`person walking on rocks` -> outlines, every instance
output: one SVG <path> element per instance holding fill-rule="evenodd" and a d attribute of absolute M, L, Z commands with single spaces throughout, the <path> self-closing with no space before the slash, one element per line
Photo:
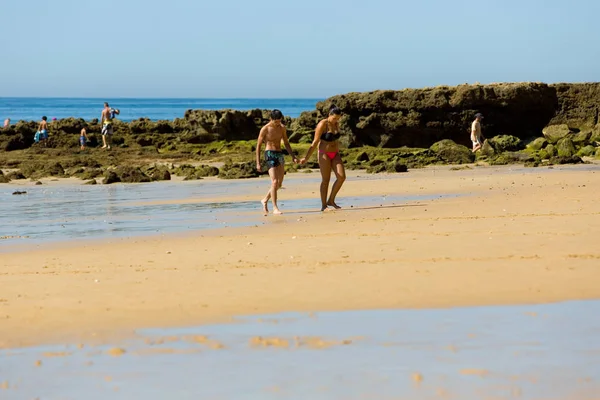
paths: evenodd
<path fill-rule="evenodd" d="M 120 110 L 110 108 L 109 104 L 106 101 L 104 104 L 104 109 L 102 110 L 101 119 L 102 130 L 101 131 L 103 143 L 102 149 L 111 149 L 113 130 L 113 119 L 115 118 L 115 114 L 120 114 Z"/>
<path fill-rule="evenodd" d="M 4 122 L 4 128 L 8 128 L 10 125 L 10 120 L 11 122 L 10 118 L 6 118 Z"/>
<path fill-rule="evenodd" d="M 277 205 L 277 190 L 281 188 L 285 173 L 284 164 L 284 154 L 281 149 L 281 142 L 283 141 L 285 147 L 289 154 L 293 156 L 293 162 L 298 163 L 297 159 L 293 154 L 287 135 L 286 128 L 282 125 L 283 115 L 280 110 L 275 109 L 271 113 L 270 118 L 270 122 L 261 129 L 258 139 L 256 149 L 256 167 L 259 172 L 262 171 L 260 156 L 261 148 L 264 141 L 265 145 L 265 159 L 268 166 L 268 172 L 271 179 L 271 186 L 265 197 L 261 201 L 263 211 L 264 215 L 268 215 L 268 201 L 272 199 L 273 209 L 273 214 L 277 215 L 282 214 Z"/>
<path fill-rule="evenodd" d="M 483 119 L 483 115 L 481 113 L 477 113 L 473 122 L 471 126 L 471 139 L 473 146 L 472 151 L 475 152 L 481 149 L 482 145 L 483 138 L 481 128 L 481 120 Z"/>
<path fill-rule="evenodd" d="M 328 117 L 319 122 L 316 128 L 314 139 L 306 155 L 300 162 L 303 164 L 309 159 L 315 149 L 318 147 L 318 161 L 322 178 L 320 188 L 321 206 L 321 211 L 325 211 L 329 207 L 336 209 L 342 208 L 336 204 L 335 199 L 346 178 L 345 169 L 339 151 L 339 139 L 341 135 L 339 131 L 339 121 L 341 117 L 341 110 L 333 104 L 330 108 Z M 332 170 L 336 176 L 336 180 L 332 187 L 329 198 L 327 198 L 331 174 Z"/>

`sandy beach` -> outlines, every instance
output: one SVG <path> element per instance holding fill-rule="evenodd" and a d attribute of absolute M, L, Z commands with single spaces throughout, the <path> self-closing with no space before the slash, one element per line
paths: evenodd
<path fill-rule="evenodd" d="M 580 167 L 531 168 L 509 167 L 429 168 L 346 183 L 339 196 L 339 204 L 345 207 L 344 195 L 381 195 L 381 207 L 351 208 L 323 213 L 284 209 L 284 216 L 267 216 L 267 224 L 254 227 L 200 231 L 194 234 L 57 244 L 26 247 L 26 243 L 0 252 L 0 349 L 51 343 L 110 342 L 133 334 L 135 328 L 197 325 L 204 322 L 229 321 L 234 316 L 289 311 L 310 311 L 442 307 L 473 305 L 543 303 L 564 300 L 599 298 L 600 253 L 594 243 L 600 230 L 600 211 L 595 192 L 600 183 L 600 172 Z M 287 177 L 280 198 L 316 198 L 318 186 L 299 183 L 302 173 Z M 388 196 L 454 194 L 458 196 L 386 207 Z M 264 189 L 232 194 L 220 200 L 256 200 L 258 210 Z"/>

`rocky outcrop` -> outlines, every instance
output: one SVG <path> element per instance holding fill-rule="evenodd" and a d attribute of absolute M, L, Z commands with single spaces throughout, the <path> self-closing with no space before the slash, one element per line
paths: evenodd
<path fill-rule="evenodd" d="M 8 178 L 0 169 L 0 183 L 9 183 L 11 180 L 12 179 Z"/>
<path fill-rule="evenodd" d="M 428 147 L 433 143 L 442 139 L 449 139 L 461 144 L 470 145 L 470 125 L 477 111 L 484 114 L 484 135 L 489 137 L 506 134 L 522 138 L 540 135 L 542 130 L 556 114 L 558 106 L 556 91 L 552 86 L 540 83 L 520 84 L 464 85 L 454 87 L 442 86 L 434 88 L 418 89 L 407 89 L 400 91 L 378 91 L 366 93 L 352 93 L 333 97 L 317 104 L 318 109 L 324 116 L 331 104 L 337 105 L 348 117 L 346 130 L 352 135 L 351 142 L 356 146 L 365 144 L 386 147 Z"/>
<path fill-rule="evenodd" d="M 486 85 L 464 85 L 394 91 L 388 90 L 338 95 L 318 103 L 316 110 L 303 112 L 297 119 L 285 118 L 285 122 L 291 142 L 307 142 L 311 140 L 317 122 L 327 115 L 330 105 L 335 104 L 344 112 L 341 122 L 342 144 L 350 148 L 365 145 L 390 148 L 405 146 L 427 148 L 437 141 L 449 139 L 459 144 L 470 146 L 470 125 L 476 112 L 484 113 L 484 134 L 488 139 L 503 134 L 525 139 L 544 135 L 552 144 L 568 135 L 579 134 L 592 136 L 599 131 L 597 124 L 600 107 L 600 83 L 578 84 L 502 83 Z M 255 140 L 261 128 L 269 119 L 269 110 L 256 110 L 247 111 L 225 110 L 187 110 L 183 117 L 170 121 L 155 121 L 141 119 L 127 123 L 116 121 L 114 127 L 116 146 L 172 148 L 178 144 L 201 144 L 221 140 Z M 79 131 L 85 126 L 91 137 L 90 148 L 99 144 L 100 125 L 97 120 L 85 121 L 81 119 L 68 118 L 50 122 L 49 147 L 77 147 Z M 31 147 L 37 123 L 22 121 L 0 132 L 0 150 L 10 151 Z"/>

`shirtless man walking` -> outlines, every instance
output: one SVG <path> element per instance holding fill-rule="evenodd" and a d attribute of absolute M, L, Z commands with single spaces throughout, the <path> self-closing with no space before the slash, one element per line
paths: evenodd
<path fill-rule="evenodd" d="M 265 144 L 265 159 L 268 166 L 268 172 L 271 179 L 271 186 L 264 199 L 261 201 L 264 215 L 268 215 L 268 208 L 267 203 L 271 198 L 273 206 L 273 214 L 282 214 L 277 205 L 277 191 L 282 185 L 285 171 L 284 166 L 284 154 L 281 149 L 281 145 L 282 139 L 286 149 L 291 156 L 293 153 L 289 143 L 285 127 L 282 123 L 283 116 L 280 110 L 272 110 L 270 118 L 270 122 L 261 129 L 256 148 L 256 167 L 258 171 L 262 171 L 260 160 L 260 154 L 263 141 Z M 297 158 L 293 155 L 293 162 L 298 163 Z"/>
<path fill-rule="evenodd" d="M 481 149 L 482 145 L 483 138 L 481 128 L 481 120 L 483 119 L 483 115 L 481 113 L 477 113 L 471 127 L 471 140 L 473 145 L 472 150 L 473 153 Z"/>

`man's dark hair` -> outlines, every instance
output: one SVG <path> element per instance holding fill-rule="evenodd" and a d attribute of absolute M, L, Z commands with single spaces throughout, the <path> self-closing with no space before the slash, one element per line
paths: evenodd
<path fill-rule="evenodd" d="M 44 116 L 43 115 L 42 120 L 46 121 L 48 119 L 46 118 L 48 117 Z"/>
<path fill-rule="evenodd" d="M 109 106 L 108 102 L 104 102 L 104 106 L 106 107 L 110 107 Z"/>
<path fill-rule="evenodd" d="M 281 111 L 277 109 L 273 109 L 270 115 L 270 116 L 272 120 L 281 120 L 283 119 L 283 115 Z"/>
<path fill-rule="evenodd" d="M 329 112 L 329 115 L 341 115 L 341 110 L 335 105 L 331 105 Z"/>

